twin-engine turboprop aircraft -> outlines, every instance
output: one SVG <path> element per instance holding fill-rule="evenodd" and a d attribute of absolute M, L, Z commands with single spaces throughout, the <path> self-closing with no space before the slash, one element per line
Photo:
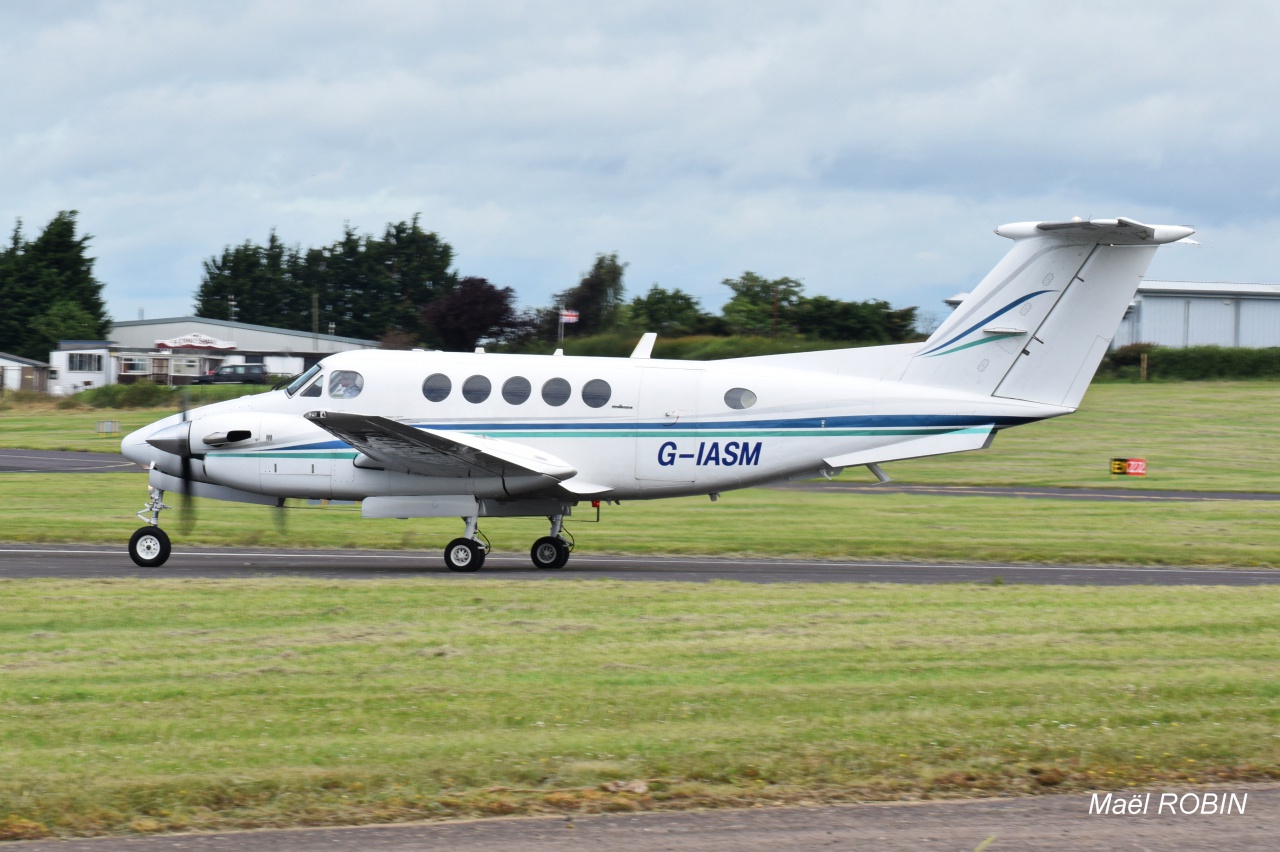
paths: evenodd
<path fill-rule="evenodd" d="M 153 423 L 123 439 L 123 454 L 150 469 L 150 500 L 138 516 L 147 522 L 130 540 L 130 556 L 141 566 L 159 566 L 170 556 L 170 541 L 158 523 L 165 492 L 280 506 L 285 498 L 326 498 L 361 501 L 364 518 L 459 517 L 466 529 L 445 548 L 445 563 L 453 571 L 478 571 L 489 546 L 477 527 L 482 517 L 546 516 L 550 532 L 532 544 L 531 559 L 539 569 L 564 567 L 573 548 L 562 522 L 578 504 L 710 494 L 781 480 L 833 475 L 849 466 L 866 466 L 883 482 L 882 462 L 985 448 L 1000 429 L 1070 413 L 1077 407 L 1158 245 L 1186 239 L 1192 228 L 1148 225 L 1122 219 L 1002 225 L 995 233 L 1015 241 L 1009 253 L 925 343 L 697 362 L 651 360 L 654 334 L 645 334 L 630 359 L 411 351 L 361 351 L 332 355 L 278 391 L 200 407 Z"/>

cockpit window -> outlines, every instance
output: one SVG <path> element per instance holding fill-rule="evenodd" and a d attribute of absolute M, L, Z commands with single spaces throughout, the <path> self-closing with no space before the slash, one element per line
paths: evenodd
<path fill-rule="evenodd" d="M 316 398 L 321 397 L 324 385 L 324 375 L 317 378 L 308 386 L 303 390 L 299 396 L 305 398 Z"/>
<path fill-rule="evenodd" d="M 355 371 L 349 371 L 337 370 L 331 376 L 329 382 L 329 394 L 331 398 L 344 399 L 350 399 L 359 396 L 363 388 L 363 377 Z"/>
<path fill-rule="evenodd" d="M 290 383 L 286 388 L 286 393 L 290 398 L 318 373 L 322 370 L 321 366 L 318 363 L 294 379 Z"/>

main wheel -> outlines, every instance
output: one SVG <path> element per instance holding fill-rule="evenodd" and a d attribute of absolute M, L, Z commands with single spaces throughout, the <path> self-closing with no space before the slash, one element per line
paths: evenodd
<path fill-rule="evenodd" d="M 463 538 L 459 538 L 450 542 L 446 549 L 444 555 L 446 565 L 451 571 L 460 572 L 474 572 L 480 570 L 485 558 L 485 552 L 482 546 L 474 540 Z"/>
<path fill-rule="evenodd" d="M 544 570 L 553 570 L 562 568 L 567 563 L 570 553 L 568 545 L 561 539 L 557 537 L 546 536 L 539 539 L 533 544 L 530 554 L 533 563 L 536 568 Z"/>
<path fill-rule="evenodd" d="M 129 553 L 131 558 L 138 566 L 147 568 L 160 566 L 166 562 L 171 552 L 171 546 L 170 539 L 164 531 L 156 526 L 145 526 L 135 531 L 129 542 Z"/>

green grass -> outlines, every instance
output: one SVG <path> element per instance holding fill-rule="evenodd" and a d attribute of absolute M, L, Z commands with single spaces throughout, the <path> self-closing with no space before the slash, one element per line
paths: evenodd
<path fill-rule="evenodd" d="M 1274 413 L 1280 398 L 1280 384 L 1269 382 L 1094 384 L 1077 414 L 1000 432 L 990 450 L 884 465 L 896 480 L 904 483 L 1089 486 L 1124 488 L 1273 491 L 1280 489 L 1280 455 L 1272 451 L 1280 440 L 1280 420 Z M 117 419 L 126 433 L 166 415 L 168 410 L 60 410 L 48 406 L 16 405 L 0 412 L 0 446 L 21 448 L 118 451 L 119 441 L 95 435 L 98 420 Z M 1107 461 L 1112 457 L 1146 457 L 1150 473 L 1146 478 L 1111 478 Z M 194 390 L 221 397 L 241 394 L 244 389 L 222 386 Z M 861 468 L 845 477 L 869 478 Z"/>
<path fill-rule="evenodd" d="M 1280 384 L 1269 382 L 1208 382 L 1165 384 L 1093 384 L 1077 414 L 1001 431 L 989 450 L 887 464 L 884 469 L 898 482 L 935 484 L 1024 485 L 1273 492 L 1280 489 L 1280 455 L 1273 450 L 1280 441 L 1280 419 L 1275 415 L 1280 399 Z M 1145 477 L 1110 477 L 1108 461 L 1113 457 L 1146 457 L 1149 474 Z M 865 470 L 845 475 L 867 479 Z"/>
<path fill-rule="evenodd" d="M 726 493 L 714 504 L 703 497 L 604 506 L 600 525 L 586 506 L 568 524 L 585 553 L 597 553 L 797 556 L 807 558 L 880 559 L 1280 567 L 1280 503 L 1235 501 L 1106 503 L 1062 500 L 862 493 L 819 493 L 756 489 Z M 362 520 L 357 505 L 311 507 L 294 500 L 284 535 L 277 531 L 269 508 L 195 499 L 198 524 L 189 532 L 181 532 L 179 509 L 161 515 L 178 548 L 201 544 L 438 550 L 462 531 L 458 520 Z M 0 499 L 4 522 L 0 540 L 36 542 L 103 542 L 121 546 L 140 523 L 133 515 L 146 499 L 145 477 L 140 474 L 5 474 Z M 525 552 L 534 539 L 547 533 L 544 519 L 489 519 L 481 524 L 498 551 Z"/>
<path fill-rule="evenodd" d="M 463 815 L 618 810 L 1033 792 L 1280 777 L 1278 588 L 1089 588 L 1002 586 L 785 585 L 483 582 L 448 578 L 410 581 L 0 581 L 0 830 L 16 836 L 375 822 Z M 605 793 L 602 782 L 646 780 L 647 793 Z"/>

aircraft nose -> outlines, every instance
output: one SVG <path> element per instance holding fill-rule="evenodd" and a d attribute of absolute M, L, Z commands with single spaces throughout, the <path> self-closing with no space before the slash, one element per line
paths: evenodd
<path fill-rule="evenodd" d="M 160 420 L 143 427 L 125 436 L 121 443 L 121 451 L 124 456 L 135 463 L 144 466 L 153 462 L 161 449 L 149 443 L 149 439 L 170 429 L 176 424 L 181 423 L 182 416 L 178 414 Z"/>

